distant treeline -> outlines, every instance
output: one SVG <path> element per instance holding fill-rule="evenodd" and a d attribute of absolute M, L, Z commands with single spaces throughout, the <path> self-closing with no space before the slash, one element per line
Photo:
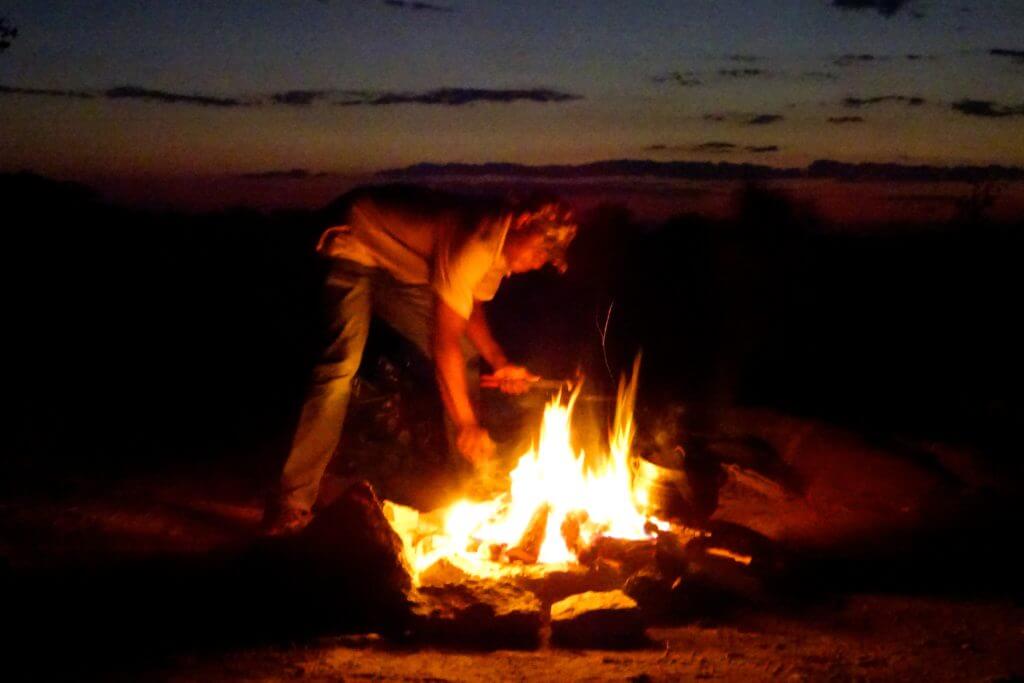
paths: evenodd
<path fill-rule="evenodd" d="M 676 402 L 760 405 L 848 424 L 862 430 L 961 440 L 981 446 L 993 457 L 1012 452 L 1024 412 L 1024 337 L 1017 319 L 1024 278 L 1024 224 L 989 224 L 981 211 L 929 229 L 836 233 L 774 192 L 750 184 L 735 196 L 735 217 L 727 221 L 684 215 L 655 226 L 640 224 L 622 207 L 603 206 L 584 214 L 566 277 L 545 271 L 509 279 L 489 309 L 496 332 L 514 357 L 549 377 L 566 377 L 582 369 L 594 391 L 609 391 L 638 350 L 644 351 L 640 404 L 655 411 Z M 110 460 L 140 464 L 170 457 L 213 458 L 237 452 L 272 471 L 292 428 L 319 339 L 318 304 L 323 266 L 312 251 L 318 233 L 336 217 L 319 211 L 266 214 L 245 210 L 198 216 L 130 210 L 103 204 L 87 188 L 28 175 L 0 175 L 8 304 L 3 313 L 10 369 L 5 378 L 12 429 L 4 457 L 45 468 Z"/>
<path fill-rule="evenodd" d="M 806 178 L 851 181 L 944 182 L 963 182 L 968 183 L 1024 180 L 1024 168 L 1016 166 L 988 165 L 984 166 L 969 165 L 953 166 L 907 165 L 888 163 L 849 163 L 819 159 L 805 168 L 784 168 L 757 164 L 722 162 L 633 160 L 624 159 L 573 165 L 530 165 L 503 163 L 466 164 L 458 163 L 441 164 L 423 163 L 404 168 L 381 171 L 378 176 L 388 179 L 409 179 L 439 177 L 476 177 L 483 176 L 562 179 L 571 178 L 624 177 L 640 176 L 700 180 L 761 180 Z"/>

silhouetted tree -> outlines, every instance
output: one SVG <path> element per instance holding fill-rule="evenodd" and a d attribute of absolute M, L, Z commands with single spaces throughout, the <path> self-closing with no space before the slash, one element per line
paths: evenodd
<path fill-rule="evenodd" d="M 956 204 L 956 222 L 963 224 L 976 225 L 985 223 L 990 209 L 994 206 L 1004 188 L 1000 184 L 992 181 L 974 182 L 970 194 L 959 199 Z"/>
<path fill-rule="evenodd" d="M 7 17 L 0 17 L 0 52 L 3 52 L 10 47 L 12 40 L 17 37 L 18 33 L 17 28 L 8 23 Z"/>

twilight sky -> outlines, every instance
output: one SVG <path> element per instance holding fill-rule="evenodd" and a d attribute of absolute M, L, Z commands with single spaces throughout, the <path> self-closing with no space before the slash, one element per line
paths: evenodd
<path fill-rule="evenodd" d="M 1024 164 L 1024 3 L 1019 0 L 661 0 L 429 0 L 158 0 L 112 1 L 2 0 L 0 12 L 20 33 L 0 55 L 0 171 L 26 169 L 67 178 L 243 174 L 302 168 L 315 173 L 358 174 L 421 162 L 577 163 L 612 158 L 751 161 L 780 166 L 802 166 L 815 159 L 940 164 Z"/>

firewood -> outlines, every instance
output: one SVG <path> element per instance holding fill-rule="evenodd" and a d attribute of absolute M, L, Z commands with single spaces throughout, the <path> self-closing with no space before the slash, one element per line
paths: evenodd
<path fill-rule="evenodd" d="M 587 511 L 575 511 L 567 514 L 564 519 L 560 529 L 563 538 L 568 549 L 578 556 L 582 550 L 581 527 L 589 518 Z"/>
<path fill-rule="evenodd" d="M 580 562 L 586 565 L 591 566 L 601 562 L 613 565 L 628 574 L 633 573 L 647 567 L 653 568 L 655 564 L 655 556 L 656 542 L 652 539 L 631 540 L 608 537 L 599 537 L 578 555 Z"/>
<path fill-rule="evenodd" d="M 507 552 L 507 556 L 510 561 L 531 564 L 536 563 L 545 538 L 547 522 L 550 511 L 550 505 L 544 503 L 534 513 L 525 531 L 518 544 Z"/>

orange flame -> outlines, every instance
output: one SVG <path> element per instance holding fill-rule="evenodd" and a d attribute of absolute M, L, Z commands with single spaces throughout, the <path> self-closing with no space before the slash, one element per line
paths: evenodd
<path fill-rule="evenodd" d="M 650 520 L 663 529 L 669 525 L 649 518 L 638 510 L 644 503 L 633 498 L 630 453 L 635 431 L 633 417 L 640 358 L 635 360 L 631 380 L 621 380 L 608 450 L 595 468 L 586 468 L 587 456 L 581 451 L 575 452 L 571 444 L 572 413 L 579 393 L 579 386 L 565 402 L 560 394 L 546 405 L 538 442 L 520 458 L 510 474 L 510 490 L 486 502 L 458 501 L 440 513 L 425 514 L 387 501 L 385 512 L 403 541 L 410 564 L 417 576 L 442 558 L 471 575 L 494 576 L 515 573 L 522 566 L 511 563 L 505 552 L 519 544 L 532 524 L 545 523 L 543 541 L 537 554 L 537 564 L 555 568 L 577 560 L 563 535 L 563 526 L 569 518 L 578 528 L 579 549 L 588 545 L 599 536 L 633 539 L 646 538 L 645 526 Z M 536 514 L 547 506 L 546 518 Z"/>

